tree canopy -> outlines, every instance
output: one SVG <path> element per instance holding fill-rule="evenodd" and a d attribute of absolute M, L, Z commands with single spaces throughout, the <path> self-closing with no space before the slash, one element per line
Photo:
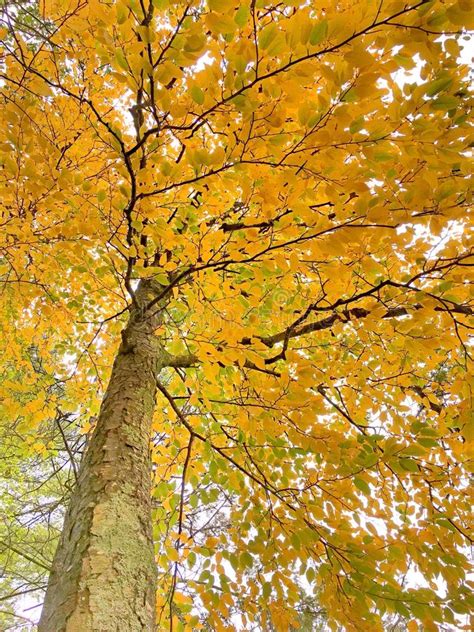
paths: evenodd
<path fill-rule="evenodd" d="M 472 14 L 469 0 L 330 0 L 268 2 L 264 0 L 43 0 L 38 4 L 5 2 L 1 14 L 0 154 L 1 422 L 7 452 L 13 439 L 25 463 L 58 455 L 58 435 L 51 432 L 59 417 L 72 423 L 64 445 L 81 445 L 80 434 L 91 436 L 119 346 L 126 351 L 127 339 L 119 334 L 131 312 L 151 321 L 163 352 L 150 440 L 153 483 L 153 534 L 158 572 L 156 604 L 158 630 L 291 630 L 312 606 L 324 609 L 330 624 L 348 630 L 383 630 L 385 616 L 403 615 L 411 631 L 457 626 L 472 607 L 467 548 L 470 542 L 469 460 L 473 435 L 473 252 L 470 201 L 471 96 L 468 66 L 459 62 Z M 5 489 L 22 481 L 26 471 L 15 464 Z M 137 294 L 144 280 L 155 288 L 145 303 Z"/>

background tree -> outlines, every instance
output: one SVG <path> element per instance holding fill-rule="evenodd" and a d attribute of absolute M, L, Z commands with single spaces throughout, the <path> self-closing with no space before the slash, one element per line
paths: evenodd
<path fill-rule="evenodd" d="M 0 469 L 2 482 L 0 488 L 2 515 L 0 523 L 0 628 L 5 631 L 10 630 L 24 631 L 33 629 L 38 611 L 36 604 L 41 604 L 51 566 L 51 562 L 61 528 L 65 504 L 69 499 L 73 476 L 68 466 L 69 455 L 64 446 L 61 430 L 52 424 L 45 424 L 44 432 L 31 431 L 22 424 L 22 418 L 12 425 L 10 418 L 1 428 L 2 458 Z M 67 419 L 57 419 L 58 423 L 67 426 Z"/>
<path fill-rule="evenodd" d="M 31 630 L 46 587 L 52 559 L 61 528 L 65 505 L 68 504 L 85 438 L 78 433 L 77 422 L 74 415 L 63 414 L 58 408 L 54 419 L 43 420 L 37 404 L 45 390 L 59 399 L 63 388 L 49 379 L 44 370 L 40 352 L 35 346 L 22 349 L 21 360 L 8 361 L 10 345 L 4 346 L 7 335 L 2 335 L 1 356 L 7 358 L 2 367 L 3 390 L 8 391 L 10 403 L 19 406 L 24 413 L 13 418 L 9 417 L 10 407 L 0 403 L 0 442 L 2 446 L 0 465 L 0 493 L 2 512 L 0 524 L 0 629 L 5 630 Z"/>
<path fill-rule="evenodd" d="M 468 69 L 458 61 L 470 15 L 468 2 L 266 2 L 133 0 L 115 2 L 48 0 L 36 6 L 7 3 L 2 10 L 1 163 L 1 268 L 4 365 L 23 377 L 1 381 L 5 418 L 33 432 L 62 414 L 78 420 L 89 437 L 53 565 L 39 630 L 127 630 L 160 629 L 289 629 L 296 626 L 314 589 L 330 623 L 349 630 L 382 629 L 387 616 L 406 616 L 410 630 L 454 624 L 469 610 L 466 547 L 469 542 L 468 443 L 472 438 L 472 234 L 470 229 Z M 24 444 L 25 458 L 43 451 L 35 441 Z M 24 351 L 33 348 L 41 359 L 41 373 Z M 35 396 L 21 400 L 24 387 Z"/>

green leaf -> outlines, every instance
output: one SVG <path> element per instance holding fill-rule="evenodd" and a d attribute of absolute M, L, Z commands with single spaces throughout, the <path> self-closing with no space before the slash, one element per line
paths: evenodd
<path fill-rule="evenodd" d="M 355 486 L 366 495 L 370 495 L 371 491 L 369 484 L 364 480 L 356 476 L 353 480 Z"/>
<path fill-rule="evenodd" d="M 121 48 L 117 48 L 115 52 L 115 58 L 119 66 L 123 69 L 128 71 L 129 67 L 127 61 L 123 52 Z"/>
<path fill-rule="evenodd" d="M 244 27 L 247 21 L 249 13 L 249 8 L 246 6 L 240 6 L 235 15 L 234 18 L 235 23 L 240 27 Z"/>
<path fill-rule="evenodd" d="M 450 76 L 446 76 L 435 80 L 428 83 L 425 87 L 425 94 L 430 97 L 434 96 L 445 89 L 450 86 L 453 80 Z"/>
<path fill-rule="evenodd" d="M 454 284 L 453 281 L 443 281 L 438 285 L 437 289 L 439 292 L 443 292 L 452 288 Z"/>
<path fill-rule="evenodd" d="M 190 94 L 192 98 L 198 105 L 202 105 L 204 102 L 205 95 L 201 88 L 195 84 L 195 85 L 192 86 L 190 90 Z"/>
<path fill-rule="evenodd" d="M 364 121 L 366 120 L 362 116 L 352 121 L 349 128 L 351 133 L 354 134 L 361 130 L 364 126 Z"/>
<path fill-rule="evenodd" d="M 419 471 L 418 464 L 412 459 L 407 458 L 405 459 L 401 458 L 399 462 L 402 468 L 407 471 L 413 472 L 417 472 Z"/>
<path fill-rule="evenodd" d="M 456 529 L 451 522 L 447 519 L 443 517 L 441 517 L 436 519 L 436 523 L 445 528 L 453 532 L 456 532 Z"/>
<path fill-rule="evenodd" d="M 168 276 L 164 273 L 161 273 L 153 275 L 153 279 L 157 281 L 160 285 L 166 286 L 170 283 L 169 282 Z"/>
<path fill-rule="evenodd" d="M 209 465 L 209 474 L 214 481 L 217 475 L 218 469 L 217 465 L 215 461 L 211 461 Z"/>
<path fill-rule="evenodd" d="M 392 154 L 385 152 L 378 152 L 374 154 L 374 160 L 377 162 L 385 162 L 392 161 L 394 160 L 394 156 Z"/>
<path fill-rule="evenodd" d="M 128 15 L 129 11 L 125 5 L 121 3 L 117 3 L 116 8 L 117 19 L 117 23 L 120 25 L 126 22 Z"/>
<path fill-rule="evenodd" d="M 459 104 L 459 99 L 453 96 L 447 95 L 443 95 L 435 100 L 431 105 L 432 109 L 441 110 L 447 111 L 457 107 Z"/>
<path fill-rule="evenodd" d="M 421 447 L 415 444 L 412 444 L 406 448 L 402 451 L 403 456 L 422 456 L 426 454 L 426 450 L 425 450 Z"/>
<path fill-rule="evenodd" d="M 301 548 L 301 542 L 299 537 L 298 534 L 294 533 L 291 536 L 291 541 L 295 549 L 298 550 Z"/>
<path fill-rule="evenodd" d="M 240 562 L 241 566 L 246 567 L 252 567 L 253 565 L 253 557 L 249 553 L 245 551 L 240 556 Z"/>
<path fill-rule="evenodd" d="M 341 99 L 341 102 L 345 103 L 348 102 L 356 102 L 358 99 L 358 95 L 356 89 L 357 88 L 352 87 L 348 90 L 347 90 Z"/>
<path fill-rule="evenodd" d="M 310 44 L 314 46 L 318 44 L 325 39 L 326 39 L 328 31 L 328 20 L 323 20 L 318 23 L 312 28 L 309 39 Z"/>
<path fill-rule="evenodd" d="M 436 447 L 440 444 L 439 443 L 436 439 L 430 438 L 421 437 L 417 438 L 417 443 L 427 448 Z"/>
<path fill-rule="evenodd" d="M 276 25 L 272 23 L 261 31 L 258 38 L 259 47 L 263 50 L 267 49 L 270 45 L 273 40 L 278 34 L 278 29 Z"/>

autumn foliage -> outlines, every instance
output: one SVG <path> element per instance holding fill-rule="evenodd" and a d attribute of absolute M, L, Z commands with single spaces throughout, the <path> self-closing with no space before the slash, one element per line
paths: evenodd
<path fill-rule="evenodd" d="M 162 364 L 150 439 L 153 483 L 153 533 L 156 549 L 158 630 L 282 630 L 297 628 L 310 600 L 345 630 L 383 630 L 386 616 L 401 614 L 413 631 L 461 625 L 470 609 L 467 550 L 470 541 L 468 477 L 473 435 L 473 252 L 470 201 L 470 89 L 462 52 L 472 14 L 468 0 L 298 1 L 177 0 L 46 0 L 37 5 L 5 3 L 1 19 L 0 150 L 1 424 L 20 435 L 26 459 L 51 452 L 44 430 L 60 411 L 72 417 L 78 432 L 91 434 L 128 316 L 140 281 L 153 279 L 155 294 L 143 310 L 145 319 L 161 313 L 156 335 L 162 346 Z"/>

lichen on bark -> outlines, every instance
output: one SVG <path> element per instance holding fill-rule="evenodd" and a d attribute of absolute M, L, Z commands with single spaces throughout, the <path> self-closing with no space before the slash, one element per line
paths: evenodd
<path fill-rule="evenodd" d="M 156 573 L 151 526 L 151 466 L 149 456 L 150 431 L 156 395 L 156 378 L 163 364 L 164 352 L 155 333 L 162 321 L 160 305 L 149 311 L 145 308 L 163 288 L 148 281 L 142 281 L 137 289 L 128 324 L 125 328 L 98 419 L 80 468 L 77 484 L 68 509 L 61 538 L 55 557 L 38 632 L 133 632 L 154 630 Z"/>

